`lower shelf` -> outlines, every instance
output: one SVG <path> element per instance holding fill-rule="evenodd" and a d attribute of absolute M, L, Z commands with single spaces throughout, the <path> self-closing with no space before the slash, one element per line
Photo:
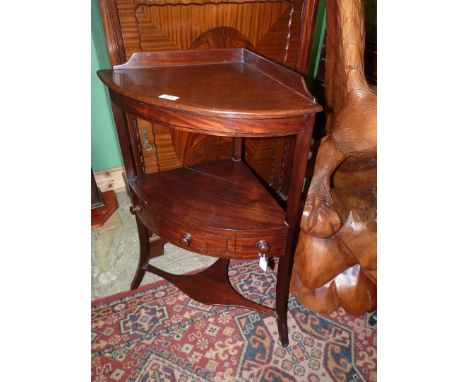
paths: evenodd
<path fill-rule="evenodd" d="M 229 260 L 220 258 L 213 265 L 198 273 L 190 275 L 175 275 L 167 272 L 148 264 L 146 270 L 168 280 L 193 299 L 201 303 L 209 305 L 231 305 L 243 307 L 263 313 L 272 316 L 277 317 L 275 310 L 247 299 L 238 293 L 231 285 L 228 276 L 228 272 Z"/>

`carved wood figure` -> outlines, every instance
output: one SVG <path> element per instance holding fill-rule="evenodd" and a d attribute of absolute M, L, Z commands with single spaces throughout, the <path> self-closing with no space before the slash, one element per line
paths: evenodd
<path fill-rule="evenodd" d="M 326 0 L 327 16 L 325 79 L 325 94 L 327 106 L 327 134 L 320 144 L 313 175 L 301 221 L 301 228 L 292 280 L 292 288 L 303 303 L 318 312 L 328 313 L 342 306 L 350 313 L 355 314 L 376 310 L 376 228 L 376 93 L 368 84 L 365 78 L 363 60 L 365 39 L 362 0 Z"/>

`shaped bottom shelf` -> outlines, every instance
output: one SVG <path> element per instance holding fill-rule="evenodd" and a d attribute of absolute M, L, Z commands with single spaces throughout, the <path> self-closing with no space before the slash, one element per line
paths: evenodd
<path fill-rule="evenodd" d="M 188 275 L 177 275 L 166 272 L 148 263 L 146 270 L 159 276 L 171 282 L 191 298 L 201 303 L 209 305 L 231 305 L 243 307 L 264 313 L 271 316 L 277 317 L 275 310 L 247 299 L 238 293 L 231 285 L 228 276 L 229 259 L 220 258 L 212 265 L 199 273 Z"/>

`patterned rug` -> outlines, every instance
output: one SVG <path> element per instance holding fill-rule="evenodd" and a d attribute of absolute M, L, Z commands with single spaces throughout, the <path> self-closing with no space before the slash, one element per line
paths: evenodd
<path fill-rule="evenodd" d="M 292 295 L 289 301 L 288 323 L 290 344 L 286 349 L 279 345 L 275 318 L 241 308 L 203 305 L 191 299 L 171 284 L 163 280 L 141 287 L 137 291 L 125 292 L 93 301 L 92 306 L 92 381 L 171 381 L 189 382 L 204 381 L 228 382 L 291 381 L 376 381 L 376 329 L 367 324 L 368 315 L 356 318 L 347 314 L 341 309 L 328 316 L 318 315 L 302 305 Z M 255 261 L 239 263 L 231 262 L 229 274 L 232 285 L 246 297 L 272 307 L 276 281 L 273 272 L 264 273 Z"/>

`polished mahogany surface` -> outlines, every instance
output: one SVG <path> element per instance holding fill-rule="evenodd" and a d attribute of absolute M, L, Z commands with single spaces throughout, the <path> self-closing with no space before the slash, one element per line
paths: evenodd
<path fill-rule="evenodd" d="M 319 0 L 164 0 L 160 1 L 136 0 L 99 0 L 111 65 L 115 68 L 127 62 L 134 53 L 160 52 L 164 51 L 197 50 L 246 47 L 273 61 L 305 75 L 309 72 L 310 47 Z M 195 164 L 231 158 L 231 148 L 234 139 L 227 134 L 223 136 L 203 135 L 171 128 L 150 118 L 143 119 L 137 116 L 135 120 L 141 150 L 139 154 L 143 159 L 145 173 L 153 173 Z M 293 138 L 281 136 L 244 139 L 246 162 L 276 191 L 287 194 L 291 156 L 293 152 Z"/>
<path fill-rule="evenodd" d="M 132 193 L 133 212 L 149 229 L 167 241 L 197 253 L 222 258 L 257 258 L 261 241 L 266 256 L 283 256 L 289 226 L 286 222 L 286 213 L 242 161 L 225 160 L 217 162 L 191 166 L 153 174 L 141 175 L 128 182 Z"/>
<path fill-rule="evenodd" d="M 296 116 L 320 110 L 314 99 L 307 91 L 305 87 L 300 87 L 302 78 L 299 74 L 252 54 L 245 60 L 244 49 L 226 49 L 228 50 L 162 52 L 138 54 L 128 64 L 112 69 L 99 71 L 98 75 L 109 88 L 119 94 L 147 104 L 173 110 L 182 110 L 204 115 L 223 116 L 233 118 L 266 117 L 281 117 Z M 180 97 L 174 100 L 160 98 L 161 94 Z M 216 53 L 215 58 L 200 56 L 201 51 L 206 54 Z M 166 63 L 168 59 L 181 60 L 175 65 Z M 140 62 L 152 66 L 142 68 Z M 238 60 L 233 60 L 233 52 L 238 56 Z M 255 57 L 255 61 L 248 58 Z M 193 60 L 198 60 L 194 65 Z"/>
<path fill-rule="evenodd" d="M 166 215 L 173 220 L 183 221 L 189 225 L 195 225 L 218 230 L 224 234 L 224 230 L 233 231 L 246 231 L 250 233 L 255 230 L 288 229 L 285 220 L 285 212 L 254 176 L 242 161 L 227 160 L 213 163 L 181 168 L 154 174 L 143 175 L 128 183 L 140 199 L 148 202 L 148 208 L 153 208 Z"/>
<path fill-rule="evenodd" d="M 228 47 L 252 47 L 261 54 L 277 62 L 306 74 L 309 69 L 310 44 L 318 4 L 318 0 L 162 0 L 155 1 L 140 0 L 100 0 L 100 7 L 112 65 L 117 65 L 126 61 L 136 52 L 168 51 Z"/>
<path fill-rule="evenodd" d="M 279 337 L 283 346 L 288 343 L 286 318 L 290 276 L 300 214 L 300 202 L 315 116 L 321 108 L 307 90 L 303 79 L 298 73 L 268 60 L 246 49 L 215 49 L 217 50 L 162 52 L 135 54 L 127 63 L 111 70 L 100 71 L 99 76 L 109 88 L 132 201 L 131 212 L 135 214 L 140 242 L 140 260 L 131 288 L 137 289 L 147 271 L 164 277 L 201 302 L 218 304 L 227 303 L 242 306 L 275 316 L 277 320 Z M 215 160 L 201 164 L 187 164 L 183 167 L 151 174 L 146 171 L 137 119 L 143 119 L 165 126 L 175 132 L 183 131 L 222 136 L 230 135 L 235 137 L 232 146 L 232 160 Z M 286 209 L 281 208 L 245 163 L 244 137 L 270 137 L 287 136 L 290 160 L 286 161 L 290 175 L 286 181 L 288 196 Z M 274 309 L 247 300 L 230 286 L 227 272 L 228 260 L 265 257 L 278 257 L 278 279 L 276 287 L 276 305 Z M 213 266 L 198 274 L 178 276 L 171 275 L 149 264 L 150 257 L 161 254 L 160 248 L 151 237 L 155 236 L 194 252 L 220 258 Z M 167 96 L 180 97 L 168 101 Z"/>

